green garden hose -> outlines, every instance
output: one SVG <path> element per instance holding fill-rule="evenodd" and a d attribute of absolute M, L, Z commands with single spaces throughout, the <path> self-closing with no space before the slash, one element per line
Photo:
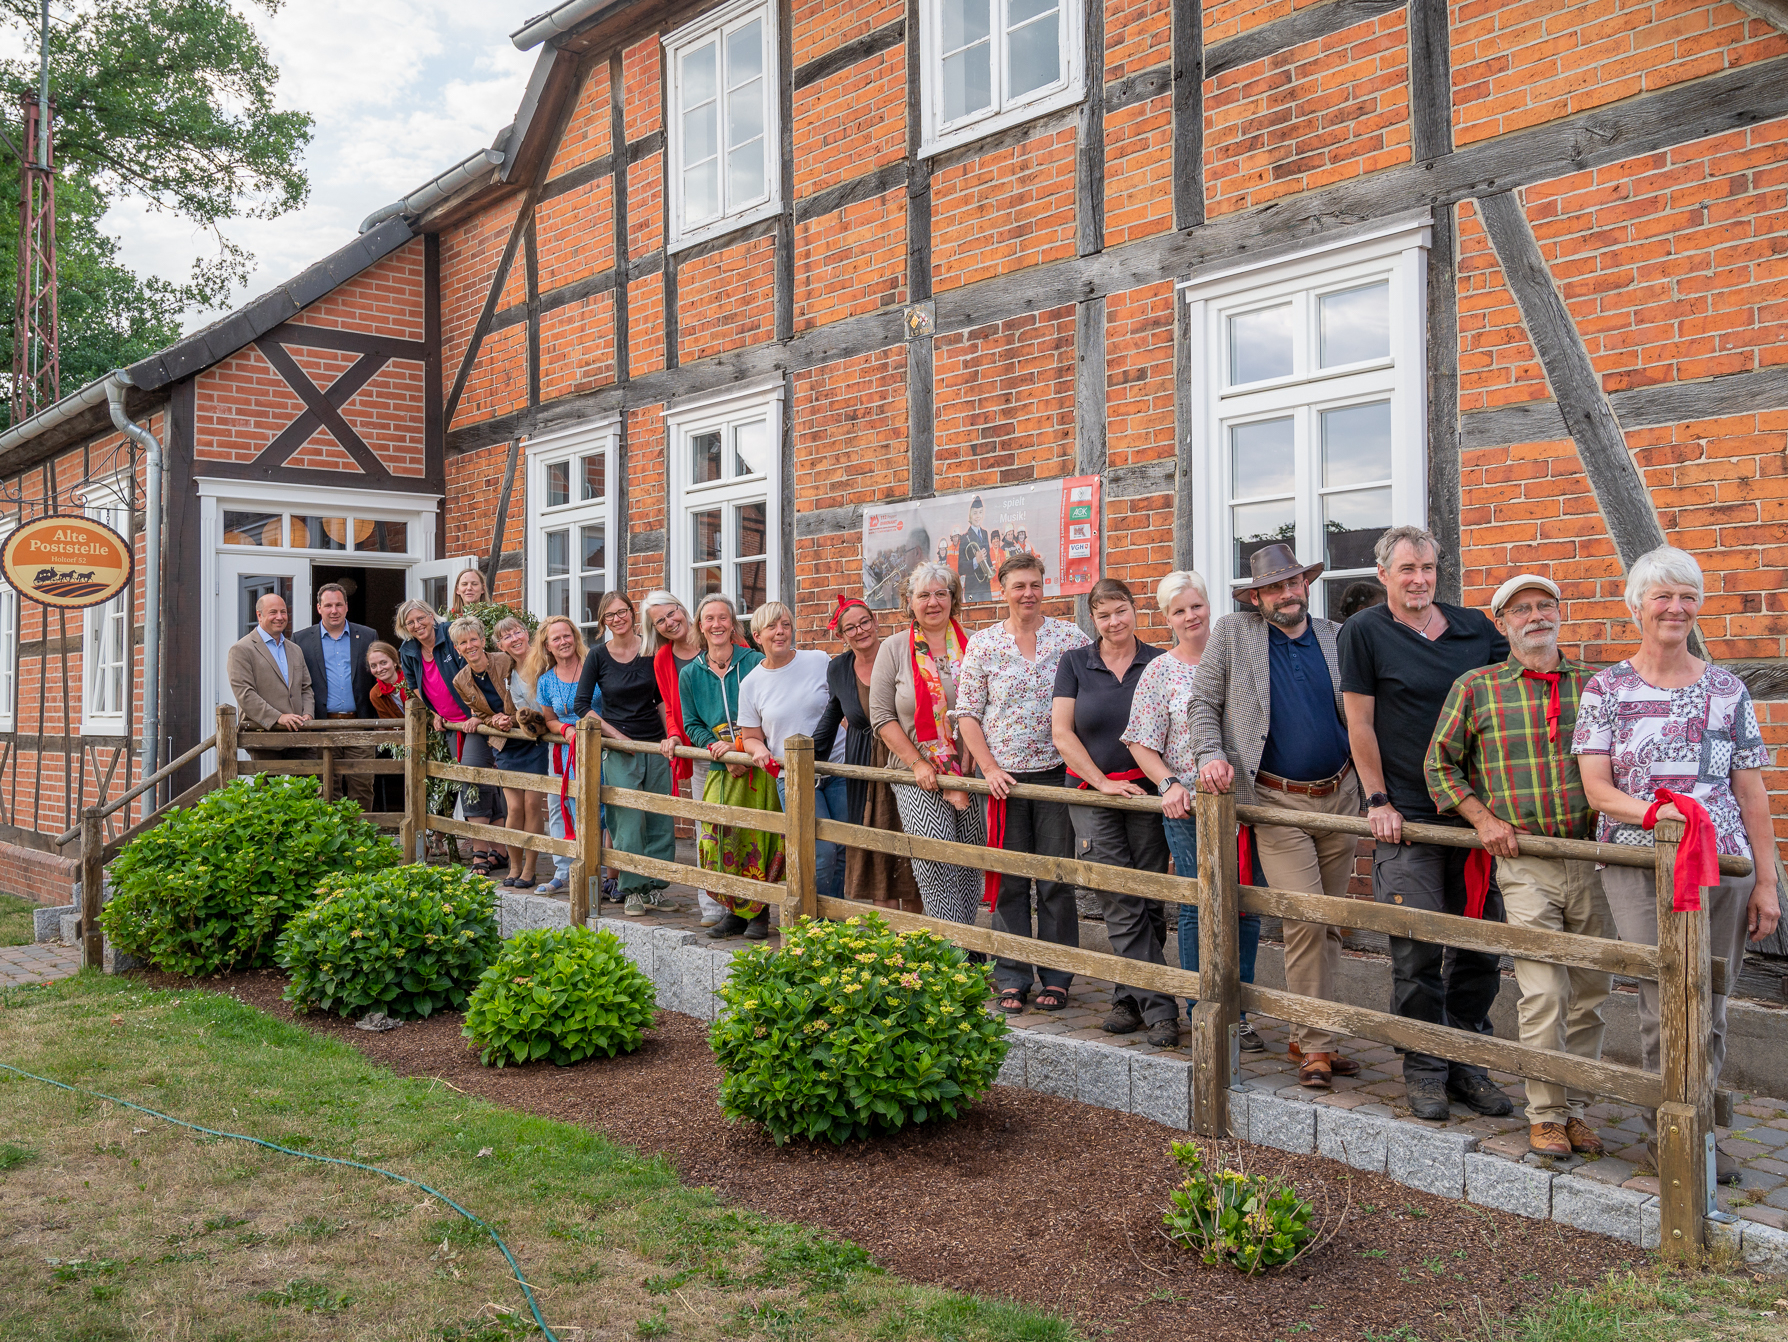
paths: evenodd
<path fill-rule="evenodd" d="M 475 1215 L 437 1190 L 418 1181 L 382 1168 L 285 1147 L 247 1135 L 209 1129 L 116 1097 L 33 1074 L 0 1061 L 0 1068 L 25 1078 L 76 1093 L 95 1097 L 210 1136 L 243 1141 L 288 1155 L 369 1172 L 418 1188 L 441 1201 L 487 1233 L 503 1254 L 524 1294 L 541 1333 L 551 1342 L 560 1342 L 543 1319 L 531 1290 L 510 1250 L 495 1230 Z"/>

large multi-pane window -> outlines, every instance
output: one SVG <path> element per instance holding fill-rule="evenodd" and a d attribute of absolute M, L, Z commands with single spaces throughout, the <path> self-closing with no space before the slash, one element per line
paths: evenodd
<path fill-rule="evenodd" d="M 922 47 L 926 62 L 924 139 L 927 150 L 946 148 L 1078 100 L 1083 95 L 1081 0 L 928 0 L 923 13 Z"/>
<path fill-rule="evenodd" d="M 777 547 L 780 467 L 780 382 L 773 391 L 726 395 L 724 399 L 674 410 L 667 418 L 676 499 L 671 544 L 673 586 L 691 604 L 711 591 L 730 595 L 744 615 L 777 593 L 779 574 Z"/>
<path fill-rule="evenodd" d="M 669 98 L 673 246 L 692 242 L 774 212 L 779 202 L 775 44 L 772 10 L 758 0 L 711 14 L 663 39 L 672 85 Z"/>
<path fill-rule="evenodd" d="M 1253 552 L 1276 541 L 1291 545 L 1301 562 L 1325 565 L 1310 602 L 1316 615 L 1336 610 L 1348 585 L 1374 574 L 1373 546 L 1386 528 L 1425 521 L 1426 489 L 1423 376 L 1423 260 L 1426 225 L 1409 225 L 1383 236 L 1253 268 L 1187 287 L 1193 344 L 1193 383 L 1186 389 L 1194 432 L 1194 476 L 1199 490 L 1194 549 L 1201 572 L 1224 583 L 1249 576 Z"/>
<path fill-rule="evenodd" d="M 565 615 L 576 621 L 588 639 L 601 636 L 596 606 L 612 580 L 614 425 L 580 427 L 529 444 L 529 580 L 531 608 L 540 616 Z"/>
<path fill-rule="evenodd" d="M 127 629 L 131 588 L 127 588 L 111 600 L 84 610 L 82 728 L 86 733 L 121 734 L 126 730 L 129 683 Z M 88 494 L 87 515 L 130 540 L 129 479 L 94 487 Z"/>

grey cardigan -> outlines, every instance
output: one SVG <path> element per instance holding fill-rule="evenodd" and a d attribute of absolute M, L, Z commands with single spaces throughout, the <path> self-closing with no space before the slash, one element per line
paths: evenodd
<path fill-rule="evenodd" d="M 1216 621 L 1196 672 L 1190 710 L 1193 737 L 1199 765 L 1226 758 L 1236 771 L 1234 790 L 1239 803 L 1259 804 L 1254 785 L 1271 720 L 1271 690 L 1267 622 L 1257 613 L 1227 614 Z M 1310 618 L 1329 670 L 1337 716 L 1345 727 L 1337 642 L 1339 625 L 1325 619 Z"/>
<path fill-rule="evenodd" d="M 883 640 L 872 670 L 869 711 L 872 730 L 879 736 L 881 726 L 894 721 L 912 739 L 916 709 L 908 628 L 903 628 Z M 955 669 L 940 665 L 940 677 L 945 693 L 947 708 L 954 708 L 957 695 L 956 675 L 960 667 L 959 662 Z M 889 767 L 902 767 L 896 757 L 889 760 Z"/>

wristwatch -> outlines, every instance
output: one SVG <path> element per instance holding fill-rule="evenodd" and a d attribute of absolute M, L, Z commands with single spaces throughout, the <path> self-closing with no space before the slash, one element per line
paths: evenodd
<path fill-rule="evenodd" d="M 1370 795 L 1365 799 L 1368 810 L 1390 805 L 1390 799 L 1387 793 L 1380 791 Z"/>

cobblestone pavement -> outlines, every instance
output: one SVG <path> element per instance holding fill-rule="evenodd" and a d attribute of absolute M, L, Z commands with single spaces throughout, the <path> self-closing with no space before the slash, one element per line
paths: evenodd
<path fill-rule="evenodd" d="M 0 986 L 8 986 L 45 983 L 73 976 L 81 967 L 81 949 L 57 941 L 41 943 L 0 947 Z"/>

